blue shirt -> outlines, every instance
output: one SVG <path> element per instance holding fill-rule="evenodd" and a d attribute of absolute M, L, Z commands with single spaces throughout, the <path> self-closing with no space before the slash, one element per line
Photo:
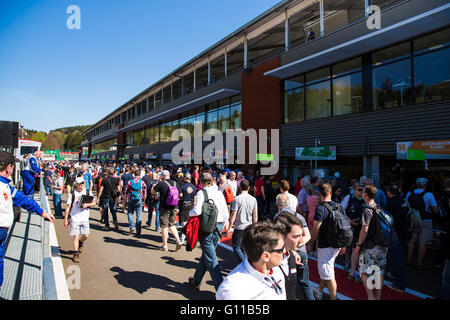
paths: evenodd
<path fill-rule="evenodd" d="M 85 182 L 86 190 L 89 190 L 90 186 L 90 181 L 94 180 L 93 179 L 92 176 L 88 170 L 87 172 L 83 174 L 83 178 Z"/>

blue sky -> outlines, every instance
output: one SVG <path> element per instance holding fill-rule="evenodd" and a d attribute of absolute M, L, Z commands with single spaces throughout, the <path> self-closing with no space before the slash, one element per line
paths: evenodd
<path fill-rule="evenodd" d="M 0 120 L 19 121 L 27 128 L 45 131 L 70 125 L 93 124 L 143 90 L 280 1 L 276 0 L 72 0 L 38 0 L 0 0 Z M 69 30 L 66 26 L 66 21 L 70 15 L 66 13 L 67 7 L 73 4 L 81 8 L 81 30 Z"/>

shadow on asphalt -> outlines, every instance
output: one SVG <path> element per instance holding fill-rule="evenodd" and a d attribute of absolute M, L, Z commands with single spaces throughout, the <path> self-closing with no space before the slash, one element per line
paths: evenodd
<path fill-rule="evenodd" d="M 117 274 L 114 277 L 120 285 L 134 290 L 141 294 L 142 294 L 151 289 L 159 289 L 171 292 L 176 292 L 191 300 L 215 300 L 215 294 L 211 292 L 201 291 L 193 291 L 187 283 L 182 283 L 176 282 L 166 277 L 160 275 L 139 271 L 127 271 L 117 266 L 109 269 Z"/>
<path fill-rule="evenodd" d="M 159 247 L 157 246 L 142 242 L 134 238 L 126 239 L 116 239 L 109 237 L 104 237 L 105 244 L 106 243 L 111 243 L 118 244 L 131 247 L 142 248 L 155 250 L 159 250 Z"/>

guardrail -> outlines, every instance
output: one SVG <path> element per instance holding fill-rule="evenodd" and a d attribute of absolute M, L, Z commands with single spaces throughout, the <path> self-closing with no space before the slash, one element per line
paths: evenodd
<path fill-rule="evenodd" d="M 42 293 L 43 300 L 57 300 L 57 295 L 55 279 L 53 264 L 51 257 L 52 252 L 49 239 L 50 222 L 42 218 L 41 226 L 42 232 L 42 255 L 43 259 L 42 266 L 42 284 L 43 288 Z M 46 191 L 44 185 L 43 178 L 41 175 L 40 180 L 40 204 L 41 208 L 47 212 L 51 212 L 51 211 L 46 194 Z"/>

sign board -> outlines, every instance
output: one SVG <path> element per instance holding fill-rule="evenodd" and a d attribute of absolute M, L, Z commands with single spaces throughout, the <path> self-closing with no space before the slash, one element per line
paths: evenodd
<path fill-rule="evenodd" d="M 41 160 L 46 161 L 55 161 L 56 159 L 55 155 L 53 154 L 44 154 L 41 156 Z"/>
<path fill-rule="evenodd" d="M 140 154 L 134 154 L 133 159 L 138 160 L 140 159 Z"/>
<path fill-rule="evenodd" d="M 336 146 L 320 146 L 316 148 L 314 147 L 300 147 L 296 148 L 295 157 L 296 160 L 336 160 Z"/>
<path fill-rule="evenodd" d="M 171 161 L 172 159 L 171 157 L 171 153 L 165 153 L 163 154 L 162 155 L 162 160 Z"/>
<path fill-rule="evenodd" d="M 437 141 L 432 141 L 398 142 L 397 145 L 397 160 L 421 160 L 446 159 L 450 159 L 450 140 L 441 140 Z"/>
<path fill-rule="evenodd" d="M 257 154 L 256 157 L 256 161 L 273 161 L 274 159 L 274 158 L 273 154 Z"/>

